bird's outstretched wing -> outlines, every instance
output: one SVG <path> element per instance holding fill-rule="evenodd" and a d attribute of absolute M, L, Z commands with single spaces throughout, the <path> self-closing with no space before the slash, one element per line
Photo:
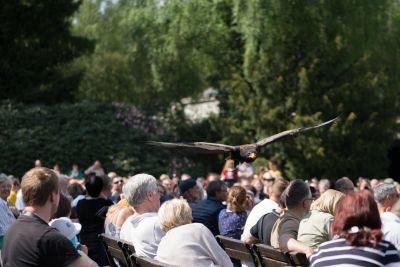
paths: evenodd
<path fill-rule="evenodd" d="M 258 147 L 260 147 L 265 146 L 274 142 L 280 140 L 287 138 L 293 137 L 301 133 L 302 133 L 315 129 L 329 125 L 333 123 L 337 118 L 333 119 L 325 122 L 314 126 L 300 128 L 284 131 L 282 132 L 260 140 L 256 143 Z"/>
<path fill-rule="evenodd" d="M 181 143 L 172 143 L 164 142 L 148 141 L 144 144 L 155 146 L 171 149 L 183 151 L 187 151 L 199 153 L 212 154 L 216 154 L 226 152 L 230 152 L 234 150 L 234 147 L 232 146 L 222 144 L 212 143 L 203 142 Z"/>

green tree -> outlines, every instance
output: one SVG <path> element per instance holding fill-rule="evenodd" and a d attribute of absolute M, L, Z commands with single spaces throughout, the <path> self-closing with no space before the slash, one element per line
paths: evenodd
<path fill-rule="evenodd" d="M 84 64 L 87 71 L 80 89 L 80 99 L 87 100 L 111 100 L 125 96 L 124 101 L 140 106 L 151 112 L 165 111 L 171 104 L 183 97 L 195 95 L 206 88 L 224 66 L 221 61 L 214 59 L 227 57 L 224 52 L 227 43 L 226 26 L 224 22 L 214 10 L 215 6 L 213 2 L 196 0 L 191 2 L 181 1 L 165 1 L 163 5 L 158 1 L 119 1 L 115 3 L 103 1 L 89 1 L 83 4 L 77 16 L 77 22 L 74 26 L 76 34 L 96 39 L 96 53 L 90 58 L 84 59 Z M 103 61 L 107 53 L 119 54 L 119 58 L 124 62 L 110 60 L 106 63 L 113 69 L 125 68 L 115 72 L 111 76 L 103 75 Z M 105 10 L 101 11 L 100 6 L 104 6 L 107 2 Z M 114 85 L 115 78 L 122 82 Z M 121 88 L 120 84 L 124 84 L 125 88 Z"/>
<path fill-rule="evenodd" d="M 243 47 L 233 48 L 243 52 L 243 62 L 231 72 L 231 79 L 222 81 L 224 92 L 223 106 L 227 115 L 223 119 L 228 140 L 241 139 L 245 141 L 252 141 L 291 128 L 314 124 L 340 115 L 338 122 L 328 130 L 321 130 L 298 137 L 291 141 L 272 145 L 264 153 L 269 157 L 274 157 L 281 160 L 289 177 L 307 178 L 312 175 L 334 177 L 349 175 L 353 177 L 364 176 L 385 176 L 387 168 L 387 152 L 395 137 L 398 127 L 396 123 L 398 94 L 396 92 L 399 85 L 398 68 L 389 62 L 397 62 L 399 51 L 395 29 L 398 25 L 394 11 L 399 9 L 390 1 L 372 1 L 366 2 L 352 1 L 316 1 L 312 3 L 305 1 L 247 1 L 237 0 L 233 9 L 238 31 L 244 40 Z"/>
<path fill-rule="evenodd" d="M 25 1 L 6 1 L 1 4 L 0 11 L 0 99 L 14 99 L 25 102 L 53 103 L 63 101 L 71 101 L 73 97 L 73 90 L 79 80 L 79 73 L 71 72 L 63 73 L 63 66 L 71 60 L 92 48 L 92 44 L 84 38 L 72 36 L 70 32 L 71 18 L 81 2 L 73 0 L 27 0 Z"/>

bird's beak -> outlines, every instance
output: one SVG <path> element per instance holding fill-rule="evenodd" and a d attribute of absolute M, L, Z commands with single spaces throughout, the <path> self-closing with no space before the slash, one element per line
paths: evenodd
<path fill-rule="evenodd" d="M 249 153 L 247 157 L 251 159 L 255 159 L 256 157 L 256 153 L 252 152 L 250 153 Z"/>

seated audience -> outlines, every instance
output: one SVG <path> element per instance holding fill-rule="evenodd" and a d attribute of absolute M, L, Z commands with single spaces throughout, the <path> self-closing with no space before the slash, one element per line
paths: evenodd
<path fill-rule="evenodd" d="M 381 222 L 377 205 L 370 191 L 366 190 L 361 190 L 347 195 L 339 202 L 333 223 L 332 229 L 334 237 L 333 240 L 326 242 L 319 246 L 314 255 L 310 256 L 310 266 L 314 267 L 323 266 L 400 266 L 400 261 L 399 254 L 393 244 L 382 239 Z"/>
<path fill-rule="evenodd" d="M 84 174 L 87 175 L 104 176 L 105 174 L 104 169 L 103 169 L 100 161 L 98 160 L 96 160 L 92 165 L 85 170 Z"/>
<path fill-rule="evenodd" d="M 223 168 L 220 176 L 222 181 L 224 181 L 228 188 L 232 187 L 234 183 L 236 183 L 238 180 L 238 170 L 235 166 L 234 160 L 226 160 L 225 164 Z"/>
<path fill-rule="evenodd" d="M 276 179 L 281 178 L 282 178 L 282 174 L 278 169 L 278 162 L 276 160 L 272 159 L 268 161 L 268 169 L 267 173 L 272 177 Z"/>
<path fill-rule="evenodd" d="M 214 236 L 219 234 L 218 223 L 218 218 L 220 211 L 226 207 L 222 202 L 226 201 L 227 195 L 227 187 L 223 181 L 217 180 L 219 181 L 213 181 L 209 183 L 206 189 L 207 194 L 207 198 L 191 206 L 192 207 L 193 221 L 204 224 L 213 234 Z"/>
<path fill-rule="evenodd" d="M 147 174 L 137 174 L 129 179 L 122 189 L 129 204 L 134 208 L 135 213 L 126 219 L 121 229 L 120 238 L 130 242 L 134 245 L 136 253 L 140 256 L 152 258 L 156 256 L 158 245 L 165 234 L 160 228 L 157 213 L 160 206 L 160 197 L 158 191 L 156 179 L 152 176 Z"/>
<path fill-rule="evenodd" d="M 303 180 L 292 180 L 288 186 L 282 194 L 282 200 L 287 208 L 274 224 L 271 234 L 271 246 L 285 252 L 300 252 L 310 256 L 313 252 L 312 248 L 297 240 L 299 226 L 300 222 L 309 211 L 312 201 L 313 201 L 309 187 Z"/>
<path fill-rule="evenodd" d="M 391 210 L 392 206 L 396 203 L 399 198 L 395 185 L 392 184 L 382 183 L 378 185 L 373 189 L 374 198 L 377 203 L 377 205 L 379 212 L 380 212 L 382 221 L 385 222 L 386 218 L 386 216 L 389 216 L 388 220 L 391 220 L 392 216 L 391 215 L 393 214 L 387 213 L 387 212 Z"/>
<path fill-rule="evenodd" d="M 358 190 L 371 190 L 370 180 L 365 178 L 360 177 L 359 179 L 358 186 Z"/>
<path fill-rule="evenodd" d="M 199 199 L 199 188 L 195 180 L 191 178 L 184 180 L 182 179 L 180 183 L 179 182 L 180 196 L 187 200 L 188 203 L 197 203 Z"/>
<path fill-rule="evenodd" d="M 172 180 L 168 178 L 164 178 L 166 179 L 162 180 L 162 184 L 166 190 L 166 194 L 169 195 L 173 195 L 174 193 L 174 185 Z"/>
<path fill-rule="evenodd" d="M 288 184 L 286 180 L 281 179 L 277 179 L 272 186 L 270 197 L 269 199 L 264 199 L 252 209 L 246 221 L 241 239 L 244 241 L 251 236 L 250 230 L 258 221 L 262 216 L 268 213 L 272 212 L 272 210 L 277 208 L 281 198 L 282 193 L 285 189 Z"/>
<path fill-rule="evenodd" d="M 80 266 L 98 266 L 83 253 L 79 253 L 68 239 L 57 230 L 48 225 L 50 218 L 57 209 L 59 197 L 59 181 L 56 173 L 50 169 L 37 167 L 27 172 L 22 179 L 21 187 L 23 195 L 23 199 L 26 206 L 25 211 L 18 219 L 8 230 L 4 238 L 4 246 L 1 252 L 4 266 L 19 266 L 42 267 L 65 266 L 69 267 Z"/>
<path fill-rule="evenodd" d="M 327 179 L 321 179 L 318 184 L 318 190 L 321 196 L 326 190 L 330 189 L 330 181 Z"/>
<path fill-rule="evenodd" d="M 249 244 L 259 243 L 260 242 L 266 245 L 271 246 L 271 235 L 272 229 L 275 223 L 282 213 L 285 207 L 284 203 L 281 200 L 278 207 L 270 212 L 266 214 L 264 214 L 250 230 L 250 235 L 243 239 L 242 240 L 244 243 Z"/>
<path fill-rule="evenodd" d="M 115 203 L 116 203 L 121 200 L 120 194 L 121 196 L 122 192 L 122 188 L 124 183 L 123 178 L 119 176 L 116 176 L 110 179 L 112 179 L 112 185 L 110 199 L 111 200 Z"/>
<path fill-rule="evenodd" d="M 218 220 L 219 230 L 221 235 L 236 239 L 240 239 L 247 217 L 247 214 L 245 209 L 246 199 L 246 193 L 245 189 L 239 186 L 234 186 L 229 189 L 227 200 L 227 208 L 220 211 Z"/>
<path fill-rule="evenodd" d="M 311 247 L 315 249 L 319 245 L 324 242 L 331 240 L 331 227 L 337 204 L 344 195 L 344 194 L 336 190 L 328 189 L 316 200 L 312 204 L 309 213 L 301 220 L 298 233 L 298 240 Z"/>
<path fill-rule="evenodd" d="M 382 219 L 382 215 L 381 214 L 382 224 L 382 230 L 384 235 L 384 239 L 394 244 L 398 251 L 399 249 L 400 251 L 400 200 L 398 200 L 392 207 L 390 211 L 386 212 L 387 214 L 385 220 Z"/>
<path fill-rule="evenodd" d="M 207 267 L 212 266 L 231 267 L 232 263 L 225 251 L 221 248 L 208 228 L 199 223 L 191 223 L 192 218 L 191 213 L 191 209 L 186 200 L 180 199 L 174 199 L 164 203 L 161 207 L 158 215 L 161 229 L 167 233 L 162 239 L 158 247 L 156 259 L 171 266 L 186 266 Z"/>
<path fill-rule="evenodd" d="M 343 193 L 343 194 L 347 194 L 353 192 L 354 190 L 354 183 L 347 177 L 342 177 L 335 182 L 334 189 Z"/>
<path fill-rule="evenodd" d="M 371 189 L 373 189 L 381 182 L 377 179 L 371 179 L 370 183 L 371 187 Z"/>
<path fill-rule="evenodd" d="M 252 187 L 255 189 L 255 197 L 254 195 L 255 200 L 255 204 L 257 204 L 261 201 L 267 197 L 267 196 L 263 191 L 264 186 L 263 182 L 261 178 L 254 178 L 251 182 Z"/>
<path fill-rule="evenodd" d="M 53 215 L 52 214 L 51 219 L 53 219 L 63 217 L 70 217 L 71 213 L 71 203 L 68 197 L 61 193 L 60 194 L 59 201 L 57 209 Z"/>
<path fill-rule="evenodd" d="M 101 196 L 101 192 L 103 188 L 103 179 L 98 176 L 90 176 L 86 179 L 85 186 L 88 194 L 86 198 L 79 201 L 76 207 L 76 214 L 82 226 L 82 229 L 80 233 L 81 243 L 88 247 L 88 255 L 101 266 L 107 265 L 108 261 L 103 247 L 98 237 L 99 234 L 104 233 L 104 222 L 108 207 L 114 204 L 109 200 Z"/>
<path fill-rule="evenodd" d="M 78 223 L 73 223 L 70 218 L 66 217 L 61 217 L 53 219 L 49 222 L 50 226 L 56 229 L 70 241 L 74 247 L 74 248 L 82 250 L 86 253 L 87 253 L 87 247 L 84 245 L 79 244 L 77 236 L 79 233 L 81 229 L 81 225 Z"/>
<path fill-rule="evenodd" d="M 377 204 L 378 209 L 380 213 L 380 217 L 382 222 L 382 230 L 385 236 L 385 240 L 392 242 L 399 250 L 400 246 L 400 228 L 398 228 L 400 225 L 399 212 L 400 206 L 398 194 L 395 185 L 386 183 L 382 183 L 376 186 L 375 186 L 373 190 L 374 194 L 374 198 Z"/>
<path fill-rule="evenodd" d="M 120 232 L 123 224 L 129 216 L 133 215 L 134 213 L 134 209 L 129 204 L 127 199 L 121 199 L 118 203 L 113 205 L 114 206 L 109 207 L 106 217 L 105 224 L 105 233 L 114 237 L 115 237 L 119 238 Z"/>
<path fill-rule="evenodd" d="M 15 218 L 7 202 L 7 197 L 9 196 L 11 188 L 11 180 L 4 174 L 0 174 L 0 250 L 1 250 L 3 242 L 3 238 L 7 230 L 11 224 L 15 222 Z"/>
<path fill-rule="evenodd" d="M 84 181 L 84 177 L 83 173 L 79 170 L 79 167 L 77 163 L 75 163 L 72 165 L 72 169 L 66 174 L 70 179 L 71 184 L 72 182 L 83 183 Z"/>
<path fill-rule="evenodd" d="M 16 201 L 16 197 L 17 193 L 20 188 L 20 183 L 19 179 L 11 175 L 11 176 L 7 177 L 11 180 L 12 184 L 11 190 L 9 196 L 7 197 L 7 201 L 10 207 L 15 208 Z"/>

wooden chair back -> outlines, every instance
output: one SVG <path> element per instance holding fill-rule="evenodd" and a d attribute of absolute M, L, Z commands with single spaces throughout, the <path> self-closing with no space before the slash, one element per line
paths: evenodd
<path fill-rule="evenodd" d="M 105 248 L 109 262 L 110 266 L 113 267 L 118 267 L 114 260 L 115 259 L 117 260 L 121 267 L 129 267 L 131 266 L 126 257 L 122 249 L 122 247 L 123 241 L 117 238 L 107 235 L 103 233 L 99 235 L 99 238 Z"/>
<path fill-rule="evenodd" d="M 295 266 L 299 266 L 306 267 L 310 265 L 309 261 L 305 254 L 301 253 L 290 253 L 289 255 L 293 265 Z"/>
<path fill-rule="evenodd" d="M 248 245 L 244 243 L 239 240 L 219 235 L 215 237 L 217 238 L 217 240 L 221 246 L 222 246 L 229 257 L 242 261 L 252 262 L 257 266 L 258 266 L 257 259 L 249 245 Z"/>
<path fill-rule="evenodd" d="M 148 258 L 142 257 L 136 257 L 136 262 L 138 265 L 138 267 L 166 267 L 167 265 L 160 262 L 156 260 Z"/>
<path fill-rule="evenodd" d="M 283 252 L 280 251 L 270 246 L 269 246 L 262 244 L 255 244 L 254 246 L 253 244 L 253 249 L 256 253 L 258 257 L 258 260 L 263 267 L 279 267 L 292 266 L 292 263 L 290 257 Z"/>

